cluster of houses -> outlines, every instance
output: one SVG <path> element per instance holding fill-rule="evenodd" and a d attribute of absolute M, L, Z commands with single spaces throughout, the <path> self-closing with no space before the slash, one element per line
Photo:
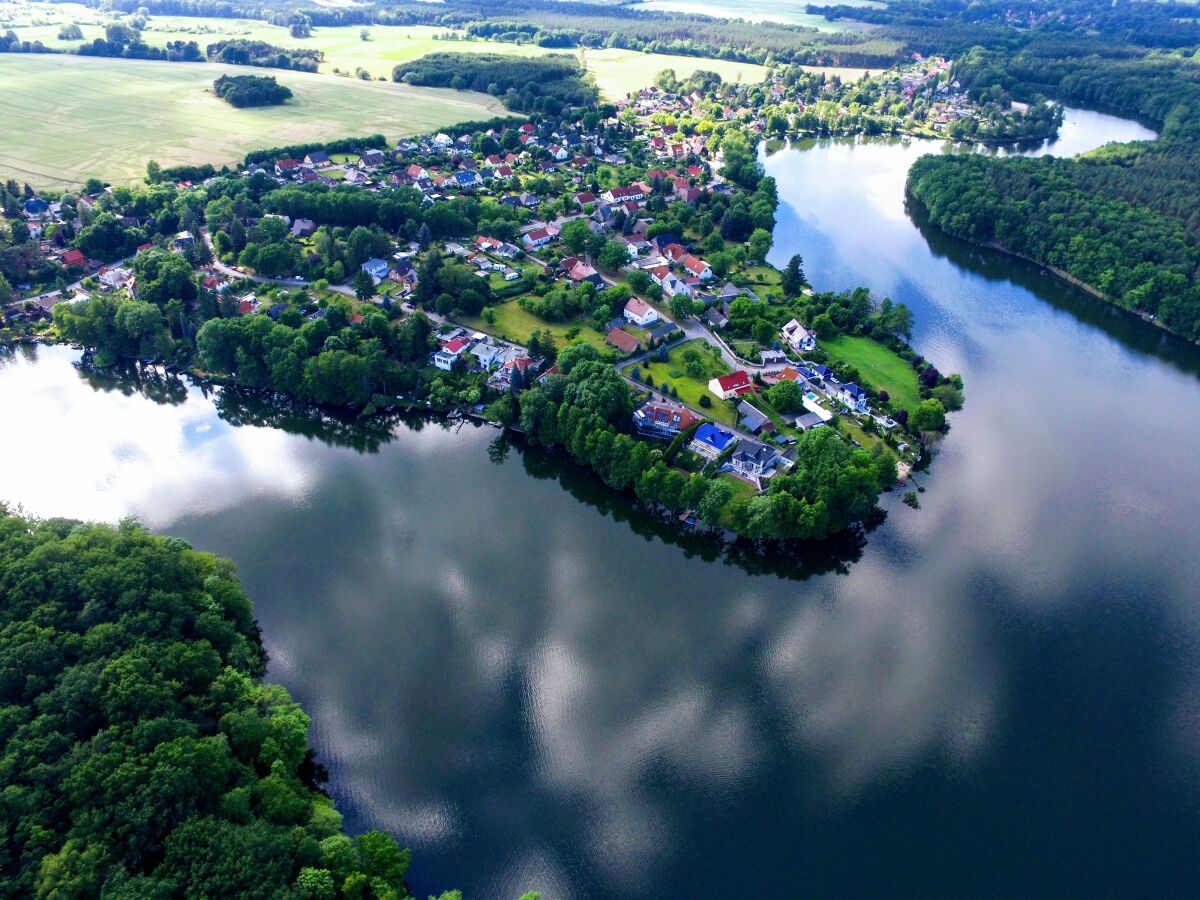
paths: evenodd
<path fill-rule="evenodd" d="M 501 341 L 481 332 L 471 332 L 457 326 L 438 336 L 439 348 L 430 354 L 429 363 L 436 368 L 447 372 L 459 369 L 489 373 L 488 385 L 498 390 L 509 390 L 514 377 L 533 378 L 538 372 L 538 361 L 532 359 L 522 347 Z"/>
<path fill-rule="evenodd" d="M 652 439 L 670 440 L 698 425 L 688 444 L 690 451 L 710 462 L 725 458 L 721 468 L 747 480 L 759 487 L 780 469 L 790 467 L 793 462 L 786 453 L 771 445 L 742 437 L 711 422 L 702 421 L 700 417 L 682 405 L 662 400 L 650 400 L 638 407 L 632 414 L 633 425 L 639 435 Z"/>

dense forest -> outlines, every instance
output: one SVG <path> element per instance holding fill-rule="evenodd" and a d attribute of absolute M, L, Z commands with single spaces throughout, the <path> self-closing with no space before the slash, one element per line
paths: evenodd
<path fill-rule="evenodd" d="M 484 92 L 500 97 L 508 108 L 519 111 L 557 114 L 565 108 L 592 105 L 598 100 L 598 91 L 574 56 L 559 54 L 528 58 L 492 53 L 469 53 L 438 52 L 397 65 L 393 71 L 393 80 L 407 84 Z"/>
<path fill-rule="evenodd" d="M 340 815 L 318 786 L 323 774 L 307 744 L 308 718 L 283 687 L 262 683 L 266 663 L 250 605 L 227 561 L 191 549 L 184 541 L 152 535 L 130 520 L 115 528 L 60 519 L 34 521 L 0 506 L 0 792 L 3 800 L 0 896 L 53 898 L 82 897 L 405 898 L 409 855 L 386 833 L 371 832 L 352 839 L 342 832 Z"/>
<path fill-rule="evenodd" d="M 292 91 L 285 86 L 279 84 L 274 77 L 249 75 L 239 76 L 222 75 L 213 82 L 214 92 L 225 101 L 238 108 L 279 105 L 285 102 L 293 96 Z"/>
<path fill-rule="evenodd" d="M 978 243 L 994 245 L 1064 271 L 1127 309 L 1157 317 L 1168 329 L 1192 340 L 1200 340 L 1200 285 L 1196 284 L 1200 255 L 1181 221 L 1138 205 L 1086 189 L 1074 175 L 1085 165 L 1052 157 L 998 160 L 975 156 L 925 156 L 914 165 L 909 176 L 908 192 L 928 211 L 930 222 L 952 235 Z"/>

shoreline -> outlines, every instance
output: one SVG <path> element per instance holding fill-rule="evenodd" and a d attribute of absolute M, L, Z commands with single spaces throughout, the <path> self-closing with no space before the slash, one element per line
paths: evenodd
<path fill-rule="evenodd" d="M 1156 317 L 1123 306 L 1094 286 L 1085 282 L 1063 269 L 1038 260 L 1008 248 L 998 241 L 978 242 L 951 233 L 927 218 L 926 224 L 940 233 L 972 247 L 995 251 L 1035 266 L 1042 271 L 1047 272 L 1066 284 L 1078 289 L 1103 302 L 1108 306 L 1127 314 L 1159 329 L 1165 333 L 1194 347 L 1200 347 L 1200 341 L 1191 341 L 1186 337 L 1168 328 Z M 918 206 L 927 217 L 928 209 L 923 202 L 911 192 L 906 183 L 905 190 L 906 199 Z"/>

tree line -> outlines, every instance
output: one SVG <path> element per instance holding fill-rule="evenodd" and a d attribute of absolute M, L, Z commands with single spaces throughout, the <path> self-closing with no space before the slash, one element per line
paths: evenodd
<path fill-rule="evenodd" d="M 407 84 L 484 92 L 501 98 L 508 108 L 524 112 L 535 112 L 556 115 L 565 108 L 595 105 L 599 92 L 574 56 L 554 54 L 529 58 L 491 53 L 470 53 L 439 52 L 397 65 L 393 71 L 393 80 Z"/>

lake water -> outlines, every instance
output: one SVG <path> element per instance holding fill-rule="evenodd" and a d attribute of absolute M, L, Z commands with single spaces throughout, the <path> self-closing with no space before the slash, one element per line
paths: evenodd
<path fill-rule="evenodd" d="M 904 171 L 927 144 L 830 142 L 776 153 L 766 163 L 782 189 L 776 261 L 799 251 L 818 288 L 865 285 L 915 308 L 919 350 L 966 381 L 967 408 L 954 416 L 916 511 L 887 496 L 888 520 L 866 537 L 786 560 L 727 559 L 703 544 L 681 543 L 560 458 L 499 443 L 494 429 L 382 422 L 368 430 L 148 376 L 136 384 L 86 377 L 66 347 L 11 355 L 0 364 L 0 495 L 36 513 L 114 520 L 126 514 L 236 560 L 271 654 L 270 677 L 288 686 L 313 716 L 313 739 L 352 828 L 389 827 L 415 850 L 411 881 L 418 897 L 456 885 L 476 898 L 506 898 L 536 888 L 546 897 L 788 897 L 808 895 L 1186 895 L 1200 879 L 1200 527 L 1200 353 L 1156 329 L 1045 278 L 1036 269 L 923 232 L 903 208 Z M 1128 126 L 1089 117 L 1092 145 Z"/>

